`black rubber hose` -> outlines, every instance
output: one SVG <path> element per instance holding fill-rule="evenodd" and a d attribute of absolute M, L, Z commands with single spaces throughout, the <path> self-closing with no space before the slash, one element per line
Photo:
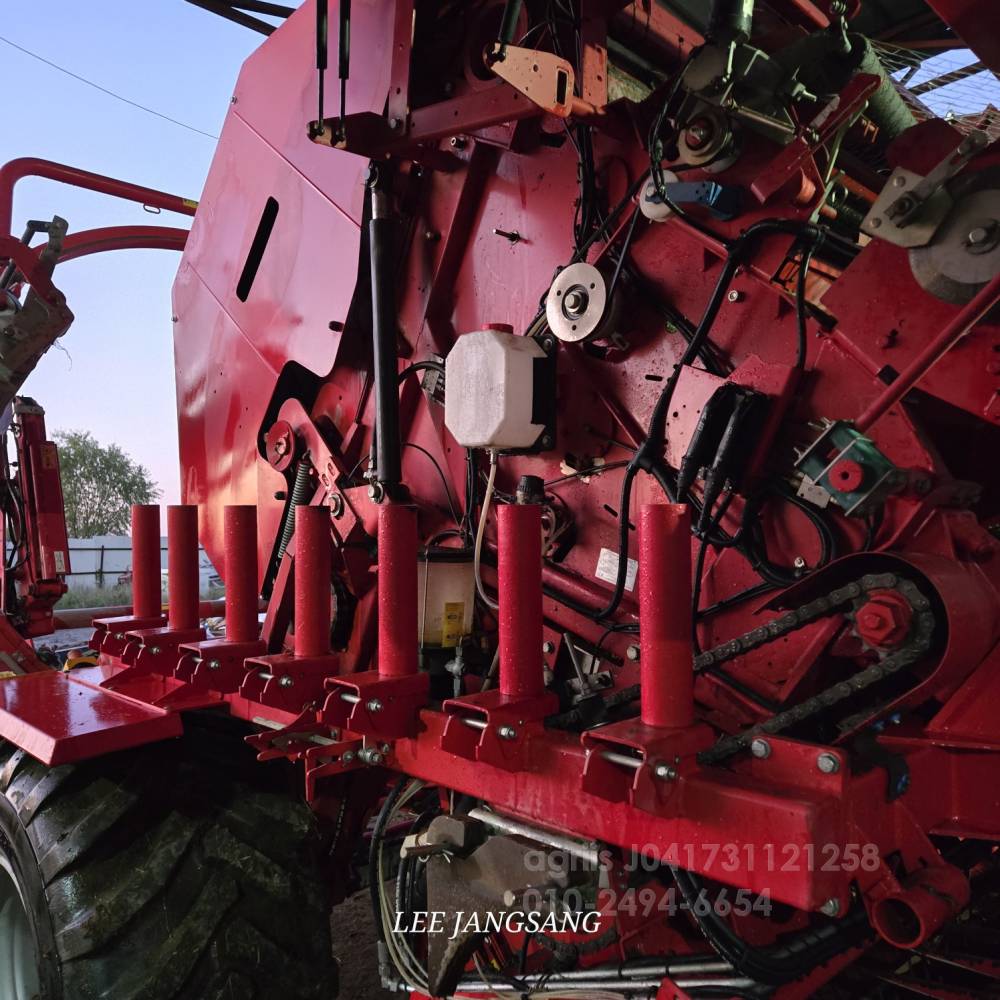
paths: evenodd
<path fill-rule="evenodd" d="M 380 888 L 378 877 L 378 865 L 382 841 L 389 818 L 396 803 L 410 780 L 409 776 L 403 775 L 388 793 L 379 812 L 372 830 L 369 848 L 369 889 L 375 928 L 378 940 L 384 944 L 385 938 L 381 917 Z"/>
<path fill-rule="evenodd" d="M 791 220 L 776 219 L 760 221 L 749 227 L 732 245 L 721 273 L 701 319 L 682 356 L 669 377 L 651 415 L 646 438 L 634 454 L 623 479 L 619 507 L 619 559 L 614 590 L 606 607 L 590 612 L 590 617 L 599 620 L 607 618 L 617 610 L 623 596 L 627 569 L 629 530 L 628 519 L 632 486 L 638 471 L 644 471 L 655 476 L 673 500 L 662 467 L 662 453 L 664 445 L 668 412 L 682 369 L 697 358 L 710 333 L 735 274 L 758 239 L 766 235 L 785 234 L 796 236 L 815 247 L 828 237 L 827 232 L 814 225 Z"/>
<path fill-rule="evenodd" d="M 390 495 L 397 494 L 401 483 L 401 452 L 398 391 L 398 364 L 396 307 L 393 275 L 395 266 L 394 247 L 396 223 L 387 213 L 387 197 L 376 189 L 372 190 L 372 217 L 369 223 L 372 299 L 373 366 L 376 416 L 376 477 Z"/>
<path fill-rule="evenodd" d="M 691 914 L 713 948 L 741 974 L 759 982 L 774 986 L 794 981 L 838 954 L 858 944 L 871 931 L 864 906 L 857 906 L 842 920 L 830 920 L 819 926 L 808 929 L 766 948 L 752 946 L 742 940 L 710 906 L 696 905 L 705 890 L 699 879 L 691 872 L 671 866 L 671 871 Z"/>

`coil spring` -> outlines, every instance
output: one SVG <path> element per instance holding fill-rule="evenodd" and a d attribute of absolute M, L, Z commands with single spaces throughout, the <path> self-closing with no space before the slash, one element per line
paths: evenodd
<path fill-rule="evenodd" d="M 310 474 L 312 466 L 307 457 L 299 460 L 296 466 L 295 476 L 288 505 L 286 511 L 279 543 L 276 562 L 280 563 L 294 534 L 295 528 L 295 512 L 296 506 L 307 503 L 310 484 Z"/>

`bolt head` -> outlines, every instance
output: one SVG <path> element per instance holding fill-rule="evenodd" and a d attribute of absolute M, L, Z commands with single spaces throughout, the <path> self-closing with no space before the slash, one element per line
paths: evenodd
<path fill-rule="evenodd" d="M 989 232 L 986 227 L 976 227 L 968 234 L 968 242 L 972 245 L 980 245 L 986 242 L 989 238 Z"/>
<path fill-rule="evenodd" d="M 834 898 L 830 898 L 824 902 L 820 908 L 822 913 L 825 915 L 833 917 L 838 915 L 840 911 L 840 903 L 838 899 Z"/>
<path fill-rule="evenodd" d="M 705 118 L 697 118 L 684 131 L 684 137 L 687 144 L 692 150 L 698 150 L 705 146 L 712 136 L 715 130 L 711 122 Z"/>
<path fill-rule="evenodd" d="M 728 292 L 727 298 L 730 303 L 736 303 L 742 300 L 742 293 L 735 289 Z"/>
<path fill-rule="evenodd" d="M 542 645 L 542 650 L 543 654 L 550 654 L 554 652 L 555 648 L 553 641 L 545 641 Z"/>
<path fill-rule="evenodd" d="M 882 224 L 882 219 L 877 217 L 871 220 L 870 225 L 871 229 L 876 229 L 881 228 Z"/>
<path fill-rule="evenodd" d="M 208 662 L 208 668 L 211 670 L 217 670 L 221 668 L 221 664 L 220 661 L 213 659 Z"/>
<path fill-rule="evenodd" d="M 793 565 L 795 569 L 800 570 L 804 570 L 807 565 L 806 560 L 801 556 L 797 556 L 794 560 Z"/>
<path fill-rule="evenodd" d="M 160 646 L 153 646 L 148 648 L 151 655 L 156 656 L 160 654 L 161 650 Z"/>
<path fill-rule="evenodd" d="M 751 744 L 751 754 L 758 759 L 766 759 L 770 757 L 772 752 L 772 747 L 768 740 L 761 738 L 755 738 Z"/>
<path fill-rule="evenodd" d="M 283 688 L 291 688 L 294 684 L 294 679 L 288 675 L 283 675 L 279 680 L 279 686 Z"/>
<path fill-rule="evenodd" d="M 900 174 L 893 179 L 893 185 L 897 187 L 904 187 L 906 184 L 906 178 Z"/>
<path fill-rule="evenodd" d="M 574 287 L 567 292 L 563 299 L 563 310 L 566 315 L 571 318 L 578 318 L 585 313 L 589 304 L 589 296 L 583 288 L 578 288 Z"/>
<path fill-rule="evenodd" d="M 855 617 L 858 636 L 872 646 L 891 647 L 898 646 L 907 636 L 913 616 L 912 609 L 904 598 L 894 590 L 873 591 L 868 600 L 857 612 Z"/>
<path fill-rule="evenodd" d="M 377 713 L 382 711 L 383 705 L 381 701 L 377 699 L 370 699 L 366 704 L 367 710 L 372 713 Z"/>
<path fill-rule="evenodd" d="M 835 754 L 828 752 L 823 752 L 818 755 L 817 760 L 817 766 L 820 772 L 826 774 L 836 774 L 840 769 L 840 760 Z"/>
<path fill-rule="evenodd" d="M 355 758 L 355 752 L 350 750 L 343 752 L 341 759 L 342 763 L 348 764 L 353 762 Z"/>
<path fill-rule="evenodd" d="M 116 632 L 114 635 L 115 639 L 120 641 L 124 639 L 124 633 L 122 632 Z"/>
<path fill-rule="evenodd" d="M 640 646 L 636 644 L 630 644 L 626 650 L 626 657 L 631 661 L 639 661 L 641 653 Z"/>
<path fill-rule="evenodd" d="M 498 736 L 502 739 L 510 741 L 516 740 L 517 736 L 517 731 L 513 726 L 507 725 L 503 725 L 498 728 L 497 731 Z"/>
<path fill-rule="evenodd" d="M 677 769 L 665 763 L 659 763 L 654 769 L 654 773 L 657 779 L 664 781 L 671 781 L 676 779 L 678 774 Z"/>

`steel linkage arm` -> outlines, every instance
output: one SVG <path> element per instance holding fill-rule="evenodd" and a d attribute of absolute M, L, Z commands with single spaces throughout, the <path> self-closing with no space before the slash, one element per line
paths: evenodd
<path fill-rule="evenodd" d="M 13 198 L 14 189 L 18 181 L 29 176 L 40 177 L 138 203 L 149 207 L 193 216 L 197 208 L 197 201 L 90 172 L 79 168 L 38 158 L 25 157 L 10 161 L 0 168 L 0 235 L 12 234 Z"/>

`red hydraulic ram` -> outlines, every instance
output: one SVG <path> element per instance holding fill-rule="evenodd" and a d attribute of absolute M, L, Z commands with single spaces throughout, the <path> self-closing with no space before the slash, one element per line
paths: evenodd
<path fill-rule="evenodd" d="M 505 697 L 522 699 L 540 697 L 545 694 L 542 646 L 543 640 L 541 526 L 541 507 L 536 504 L 501 505 L 497 511 L 498 527 L 499 661 L 499 689 Z"/>
<path fill-rule="evenodd" d="M 160 505 L 132 505 L 131 514 L 133 616 L 138 619 L 157 618 L 161 613 L 162 601 L 160 518 Z"/>
<path fill-rule="evenodd" d="M 231 642 L 254 642 L 258 637 L 258 606 L 257 537 L 256 507 L 251 505 L 227 505 L 224 512 L 225 594 L 226 639 Z"/>
<path fill-rule="evenodd" d="M 198 508 L 194 505 L 174 505 L 168 507 L 168 627 L 177 631 L 199 629 L 199 575 Z"/>
<path fill-rule="evenodd" d="M 332 620 L 330 510 L 324 506 L 299 505 L 295 512 L 294 617 L 294 655 L 299 658 L 321 657 L 330 654 L 330 635 Z"/>
<path fill-rule="evenodd" d="M 689 507 L 677 504 L 650 504 L 642 506 L 640 520 L 640 551 L 638 577 L 640 614 L 641 716 L 644 725 L 665 728 L 677 728 L 691 726 L 694 720 L 693 682 L 691 527 Z"/>
<path fill-rule="evenodd" d="M 378 674 L 385 678 L 415 675 L 418 671 L 417 572 L 417 522 L 415 508 L 403 505 L 387 505 L 380 508 L 378 523 L 378 623 L 379 639 Z"/>

